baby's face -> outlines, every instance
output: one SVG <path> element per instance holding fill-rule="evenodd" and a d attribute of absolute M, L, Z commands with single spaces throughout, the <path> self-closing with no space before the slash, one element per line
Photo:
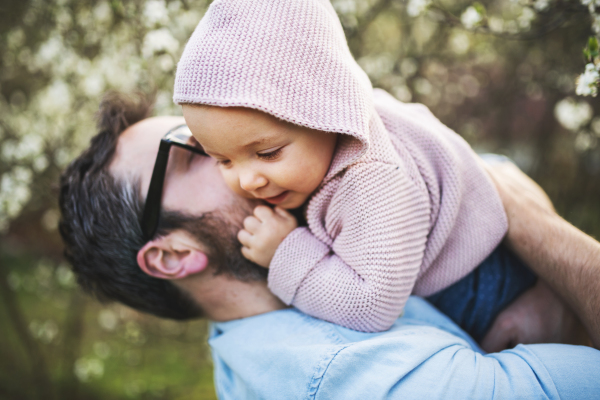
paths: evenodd
<path fill-rule="evenodd" d="M 321 183 L 329 168 L 335 148 L 337 135 L 290 124 L 257 110 L 237 107 L 220 107 L 183 105 L 183 113 L 187 124 L 195 137 L 207 153 L 216 160 L 226 182 L 235 192 L 244 197 L 262 199 L 267 202 L 289 210 L 302 205 Z"/>

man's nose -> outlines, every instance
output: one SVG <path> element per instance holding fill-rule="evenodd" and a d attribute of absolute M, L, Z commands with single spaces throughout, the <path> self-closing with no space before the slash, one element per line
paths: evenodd
<path fill-rule="evenodd" d="M 252 170 L 245 170 L 240 173 L 239 179 L 240 183 L 240 187 L 244 190 L 250 192 L 254 191 L 263 187 L 268 183 L 267 179 L 261 174 L 259 172 Z"/>

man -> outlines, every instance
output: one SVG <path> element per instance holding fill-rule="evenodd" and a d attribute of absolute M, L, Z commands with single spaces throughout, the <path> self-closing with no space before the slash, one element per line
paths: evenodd
<path fill-rule="evenodd" d="M 600 392 L 600 352 L 591 348 L 565 345 L 521 345 L 501 353 L 485 355 L 471 338 L 424 300 L 411 297 L 404 314 L 389 331 L 373 334 L 353 331 L 310 317 L 286 306 L 267 290 L 264 270 L 246 261 L 239 252 L 235 236 L 243 218 L 254 205 L 235 196 L 226 186 L 212 160 L 180 147 L 171 147 L 163 181 L 161 214 L 155 234 L 145 241 L 149 221 L 141 220 L 145 203 L 157 200 L 142 198 L 160 174 L 160 168 L 153 169 L 159 143 L 164 134 L 184 121 L 179 117 L 148 118 L 148 103 L 132 103 L 119 96 L 111 96 L 101 106 L 100 131 L 89 148 L 65 171 L 61 183 L 61 229 L 67 254 L 83 287 L 94 293 L 160 316 L 180 319 L 202 316 L 213 321 L 210 343 L 214 358 L 216 387 L 220 398 L 323 398 L 358 399 L 401 398 L 592 398 Z M 505 167 L 490 170 L 502 195 L 510 220 L 509 245 L 541 275 L 548 276 L 551 284 L 577 310 L 597 347 L 600 343 L 600 265 L 600 245 L 556 216 L 542 192 L 516 170 Z M 500 317 L 491 329 L 504 334 L 489 338 L 490 346 L 502 346 L 502 338 L 528 341 L 526 329 L 514 329 L 527 320 L 511 320 L 519 314 L 518 310 Z"/>

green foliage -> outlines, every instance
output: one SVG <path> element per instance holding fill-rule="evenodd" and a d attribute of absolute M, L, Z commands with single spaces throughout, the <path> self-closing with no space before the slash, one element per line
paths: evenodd
<path fill-rule="evenodd" d="M 595 36 L 591 36 L 588 40 L 587 46 L 584 48 L 583 53 L 586 60 L 586 62 L 593 63 L 594 63 L 597 58 L 599 54 L 599 49 L 598 40 Z"/>
<path fill-rule="evenodd" d="M 140 314 L 119 305 L 103 305 L 83 295 L 76 286 L 73 275 L 68 266 L 45 259 L 39 260 L 27 256 L 13 257 L 5 256 L 0 258 L 2 270 L 0 287 L 3 301 L 0 310 L 0 331 L 3 341 L 0 351 L 0 398 L 49 399 L 208 399 L 215 398 L 212 382 L 212 368 L 206 344 L 207 326 L 205 320 L 185 323 L 162 320 Z"/>

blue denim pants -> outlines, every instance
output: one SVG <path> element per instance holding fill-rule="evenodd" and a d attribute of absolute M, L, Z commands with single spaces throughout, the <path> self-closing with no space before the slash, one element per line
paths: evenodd
<path fill-rule="evenodd" d="M 501 243 L 475 270 L 451 286 L 433 295 L 425 298 L 472 336 L 478 343 L 484 337 L 497 315 L 521 294 L 534 285 L 537 279 L 536 275 L 527 268 L 522 261 Z"/>

